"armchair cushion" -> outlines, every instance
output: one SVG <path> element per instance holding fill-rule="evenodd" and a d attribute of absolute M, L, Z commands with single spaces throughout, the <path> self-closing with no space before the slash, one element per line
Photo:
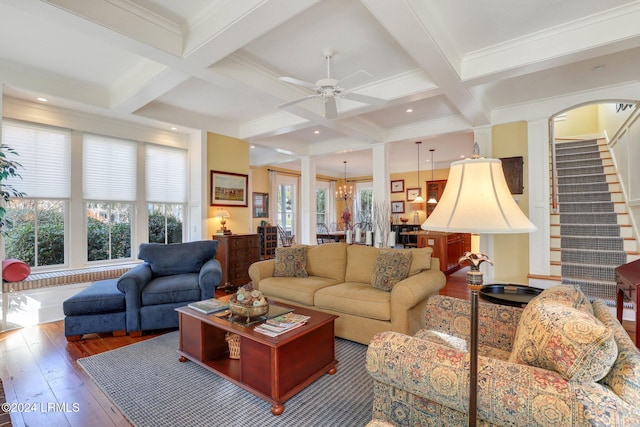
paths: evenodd
<path fill-rule="evenodd" d="M 179 302 L 186 302 L 197 301 L 201 299 L 201 291 L 198 282 L 198 274 L 178 274 L 176 275 L 158 277 L 147 284 L 142 292 L 142 305 L 146 306 Z"/>
<path fill-rule="evenodd" d="M 190 273 L 198 273 L 205 262 L 214 258 L 216 254 L 217 246 L 218 241 L 212 240 L 202 240 L 193 242 L 173 244 L 143 243 L 140 245 L 138 257 L 149 264 L 154 277 Z"/>
<path fill-rule="evenodd" d="M 514 349 L 509 359 L 510 362 L 539 367 L 559 373 L 566 380 L 589 382 L 598 381 L 606 375 L 616 360 L 618 349 L 612 332 L 596 318 L 587 313 L 565 305 L 557 304 L 543 298 L 542 300 L 533 299 L 523 311 L 514 342 Z"/>

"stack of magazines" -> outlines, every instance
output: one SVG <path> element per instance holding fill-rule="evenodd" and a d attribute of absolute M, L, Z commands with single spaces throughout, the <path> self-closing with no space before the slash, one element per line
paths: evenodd
<path fill-rule="evenodd" d="M 304 325 L 310 318 L 310 316 L 303 315 L 291 312 L 267 320 L 263 323 L 255 327 L 255 331 L 268 336 L 274 337 Z"/>

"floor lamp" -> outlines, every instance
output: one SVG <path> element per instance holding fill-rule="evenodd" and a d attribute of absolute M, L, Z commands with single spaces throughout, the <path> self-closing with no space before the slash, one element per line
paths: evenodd
<path fill-rule="evenodd" d="M 479 158 L 477 144 L 474 145 L 474 157 L 452 163 L 445 189 L 435 209 L 421 226 L 423 230 L 472 233 L 471 253 L 465 253 L 464 259 L 470 260 L 471 267 L 467 275 L 467 284 L 471 291 L 470 371 L 469 406 L 469 426 L 475 426 L 477 413 L 478 309 L 478 293 L 483 283 L 483 279 L 480 264 L 485 261 L 492 263 L 487 255 L 479 252 L 479 234 L 529 233 L 537 229 L 522 212 L 511 194 L 506 182 L 500 159 Z"/>

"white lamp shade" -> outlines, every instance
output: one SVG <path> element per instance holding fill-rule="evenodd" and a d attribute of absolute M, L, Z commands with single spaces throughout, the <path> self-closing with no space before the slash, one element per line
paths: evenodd
<path fill-rule="evenodd" d="M 421 226 L 424 230 L 461 232 L 466 233 L 485 234 L 528 233 L 537 229 L 521 210 L 513 198 L 507 185 L 500 160 L 480 158 L 474 159 L 470 158 L 452 163 L 445 189 L 435 209 Z"/>
<path fill-rule="evenodd" d="M 224 209 L 220 209 L 216 212 L 215 217 L 219 218 L 223 218 L 230 217 L 230 215 L 228 211 Z"/>

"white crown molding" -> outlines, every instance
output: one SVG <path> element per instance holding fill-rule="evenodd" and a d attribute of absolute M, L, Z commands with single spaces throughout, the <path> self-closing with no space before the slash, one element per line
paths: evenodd
<path fill-rule="evenodd" d="M 640 37 L 640 28 L 637 24 L 640 20 L 640 3 L 636 2 L 613 9 L 578 20 L 560 25 L 522 37 L 465 54 L 462 63 L 462 77 L 465 81 L 517 68 L 547 61 L 567 55 L 581 55 L 587 58 L 589 49 L 604 49 L 606 46 L 609 52 L 615 51 L 613 44 L 627 42 Z"/>

